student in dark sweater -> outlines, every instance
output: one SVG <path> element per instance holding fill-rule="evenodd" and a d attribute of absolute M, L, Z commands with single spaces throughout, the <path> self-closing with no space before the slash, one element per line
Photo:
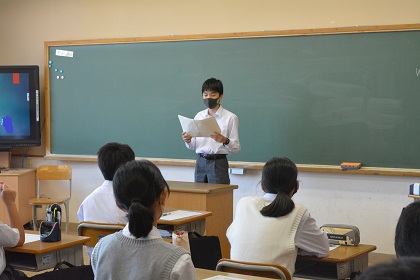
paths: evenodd
<path fill-rule="evenodd" d="M 196 273 L 189 253 L 181 247 L 163 241 L 157 228 L 157 222 L 163 213 L 166 200 L 169 194 L 169 187 L 157 167 L 152 163 L 146 160 L 128 162 L 119 168 L 113 179 L 113 189 L 117 205 L 128 214 L 128 223 L 122 231 L 102 238 L 93 250 L 91 261 L 95 279 L 172 279 L 196 279 Z"/>

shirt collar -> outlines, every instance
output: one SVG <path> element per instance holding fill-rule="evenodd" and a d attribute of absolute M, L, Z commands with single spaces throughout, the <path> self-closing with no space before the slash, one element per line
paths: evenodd
<path fill-rule="evenodd" d="M 219 108 L 214 115 L 214 116 L 221 117 L 222 117 L 222 116 L 224 109 L 223 110 L 221 103 Z M 205 112 L 205 116 L 207 117 L 211 117 L 208 113 L 208 109 L 206 109 Z"/>
<path fill-rule="evenodd" d="M 154 239 L 161 238 L 161 235 L 158 229 L 154 226 L 153 225 L 152 229 L 146 237 L 141 237 L 137 238 L 129 232 L 129 223 L 127 223 L 122 232 L 124 236 L 128 237 L 133 239 L 144 240 Z"/>
<path fill-rule="evenodd" d="M 265 193 L 263 197 L 264 200 L 271 203 L 276 198 L 277 194 L 271 193 Z"/>

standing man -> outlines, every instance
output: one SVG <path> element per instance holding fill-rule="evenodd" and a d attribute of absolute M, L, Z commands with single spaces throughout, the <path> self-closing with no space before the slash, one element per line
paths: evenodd
<path fill-rule="evenodd" d="M 229 166 L 227 156 L 230 153 L 237 153 L 241 149 L 239 140 L 238 127 L 238 116 L 225 109 L 220 104 L 223 97 L 223 85 L 221 81 L 214 78 L 210 78 L 203 83 L 202 88 L 202 96 L 204 103 L 208 109 L 198 112 L 194 119 L 200 120 L 214 116 L 221 130 L 221 133 L 215 132 L 209 137 L 193 137 L 185 132 L 182 133 L 182 138 L 186 144 L 187 148 L 195 150 L 197 154 L 195 173 L 195 182 L 226 184 L 230 183 L 228 171 Z"/>

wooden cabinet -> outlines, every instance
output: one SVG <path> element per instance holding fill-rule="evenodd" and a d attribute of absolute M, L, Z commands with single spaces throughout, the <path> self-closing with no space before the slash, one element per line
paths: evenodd
<path fill-rule="evenodd" d="M 222 251 L 222 256 L 225 258 L 229 258 L 230 254 L 230 245 L 226 236 L 226 231 L 233 220 L 233 190 L 238 188 L 238 185 L 212 184 L 189 182 L 169 181 L 168 182 L 170 189 L 170 194 L 165 206 L 169 208 L 191 210 L 200 210 L 213 212 L 211 216 L 206 218 L 206 235 L 217 235 L 220 240 Z"/>
<path fill-rule="evenodd" d="M 6 171 L 2 171 L 0 174 L 0 181 L 2 181 L 12 189 L 16 191 L 16 202 L 20 217 L 23 224 L 32 221 L 32 208 L 30 204 L 29 206 L 28 200 L 36 196 L 36 169 L 13 169 Z M 8 217 L 3 201 L 0 201 L 0 220 L 4 223 L 9 223 Z"/>

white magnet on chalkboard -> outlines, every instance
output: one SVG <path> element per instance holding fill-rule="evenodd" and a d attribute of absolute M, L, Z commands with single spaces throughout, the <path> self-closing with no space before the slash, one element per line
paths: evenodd
<path fill-rule="evenodd" d="M 56 78 L 59 79 L 60 79 L 60 76 L 57 75 Z"/>
<path fill-rule="evenodd" d="M 64 79 L 64 76 L 63 75 L 59 78 Z"/>

